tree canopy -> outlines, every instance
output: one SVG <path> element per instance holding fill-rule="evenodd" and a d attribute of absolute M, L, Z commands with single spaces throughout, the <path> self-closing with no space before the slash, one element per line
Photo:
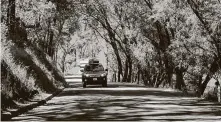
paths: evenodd
<path fill-rule="evenodd" d="M 96 57 L 100 51 L 104 51 L 112 80 L 113 79 L 120 82 L 139 82 L 151 87 L 167 86 L 182 90 L 188 88 L 195 89 L 201 96 L 211 78 L 220 79 L 221 57 L 221 4 L 219 0 L 206 0 L 202 1 L 192 0 L 120 0 L 66 0 L 62 1 L 54 0 L 33 0 L 29 1 L 21 0 L 3 0 L 1 5 L 2 7 L 2 15 L 1 22 L 4 29 L 5 37 L 12 40 L 19 45 L 25 48 L 30 44 L 35 45 L 52 59 L 62 72 L 65 72 L 75 65 L 78 58 Z"/>

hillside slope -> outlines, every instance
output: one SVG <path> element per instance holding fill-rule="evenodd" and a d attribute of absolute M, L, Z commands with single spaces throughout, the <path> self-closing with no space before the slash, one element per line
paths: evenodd
<path fill-rule="evenodd" d="M 2 111 L 7 110 L 7 108 L 16 108 L 18 102 L 24 103 L 32 98 L 36 95 L 47 93 L 51 94 L 52 93 L 67 86 L 67 84 L 63 76 L 57 69 L 53 64 L 49 57 L 34 45 L 30 45 L 26 48 L 19 47 L 16 43 L 7 40 L 1 39 L 1 52 L 2 50 L 1 59 L 1 95 Z"/>

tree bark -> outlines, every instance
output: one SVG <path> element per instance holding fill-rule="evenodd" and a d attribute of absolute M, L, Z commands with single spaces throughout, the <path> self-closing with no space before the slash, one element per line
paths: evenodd
<path fill-rule="evenodd" d="M 219 69 L 218 58 L 215 58 L 212 64 L 211 65 L 210 70 L 209 68 L 209 72 L 206 77 L 204 81 L 200 86 L 200 95 L 204 95 L 203 94 L 208 83 L 211 79 L 212 77 L 218 70 Z"/>
<path fill-rule="evenodd" d="M 178 66 L 176 69 L 175 67 L 176 75 L 176 83 L 175 88 L 181 90 L 183 90 L 181 89 L 186 87 L 183 77 L 184 68 L 182 67 L 179 68 Z"/>
<path fill-rule="evenodd" d="M 120 82 L 120 75 L 124 74 L 122 72 L 122 65 L 121 60 L 118 49 L 117 48 L 117 44 L 115 42 L 111 41 L 111 43 L 110 43 L 113 49 L 117 59 L 118 65 L 118 82 Z"/>
<path fill-rule="evenodd" d="M 54 35 L 52 30 L 50 30 L 49 39 L 48 50 L 48 54 L 52 59 L 54 55 L 54 46 L 53 39 Z"/>
<path fill-rule="evenodd" d="M 125 64 L 125 69 L 123 77 L 122 82 L 126 82 L 127 81 L 128 73 L 128 59 L 126 59 Z"/>
<path fill-rule="evenodd" d="M 132 70 L 133 66 L 132 68 L 132 62 L 131 57 L 128 57 L 128 62 L 129 74 L 127 80 L 129 82 L 131 82 L 132 78 L 132 72 L 133 68 Z"/>
<path fill-rule="evenodd" d="M 9 30 L 9 38 L 13 40 L 15 39 L 15 35 L 14 37 L 15 33 L 15 0 L 9 0 L 8 9 L 8 23 L 7 21 L 9 29 L 8 32 Z"/>

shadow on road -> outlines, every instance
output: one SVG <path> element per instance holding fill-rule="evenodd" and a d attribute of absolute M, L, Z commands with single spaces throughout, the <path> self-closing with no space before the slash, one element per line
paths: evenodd
<path fill-rule="evenodd" d="M 115 84 L 111 84 L 106 88 L 99 86 L 90 86 L 87 88 L 69 88 L 65 89 L 63 93 L 54 98 L 45 105 L 28 112 L 25 115 L 12 119 L 17 121 L 22 120 L 32 121 L 37 120 L 63 121 L 68 120 L 88 121 L 95 120 L 122 120 L 126 121 L 149 120 L 160 121 L 158 120 L 175 121 L 183 121 L 212 120 L 217 121 L 221 119 L 221 108 L 220 104 L 216 104 L 211 102 L 201 101 L 197 98 L 182 97 L 182 94 L 177 92 L 171 91 L 166 91 L 158 89 L 139 87 L 140 88 L 133 87 L 123 86 Z"/>
<path fill-rule="evenodd" d="M 96 96 L 96 94 L 110 95 L 117 96 L 139 96 L 152 95 L 156 96 L 173 97 L 178 97 L 183 96 L 183 94 L 182 92 L 166 91 L 159 90 L 148 88 L 143 88 L 139 89 L 131 87 L 129 88 L 120 87 L 116 85 L 109 85 L 109 86 L 105 88 L 106 87 L 98 86 L 90 86 L 86 88 L 80 88 L 73 90 L 66 90 L 58 96 L 70 96 L 77 95 L 81 94 L 81 96 L 88 95 Z"/>
<path fill-rule="evenodd" d="M 135 88 L 143 87 L 145 86 L 141 86 L 133 84 L 125 84 L 113 83 L 109 83 L 107 88 L 111 88 L 122 87 L 134 87 L 132 88 L 136 87 Z M 83 87 L 81 82 L 68 82 L 69 84 L 68 88 L 76 88 Z M 100 84 L 96 85 L 87 85 L 87 88 L 102 88 L 102 85 L 98 85 Z"/>

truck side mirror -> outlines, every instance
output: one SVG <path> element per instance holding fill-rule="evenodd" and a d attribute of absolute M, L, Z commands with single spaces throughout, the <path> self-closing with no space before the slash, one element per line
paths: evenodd
<path fill-rule="evenodd" d="M 85 70 L 81 69 L 79 70 L 82 72 Z"/>

